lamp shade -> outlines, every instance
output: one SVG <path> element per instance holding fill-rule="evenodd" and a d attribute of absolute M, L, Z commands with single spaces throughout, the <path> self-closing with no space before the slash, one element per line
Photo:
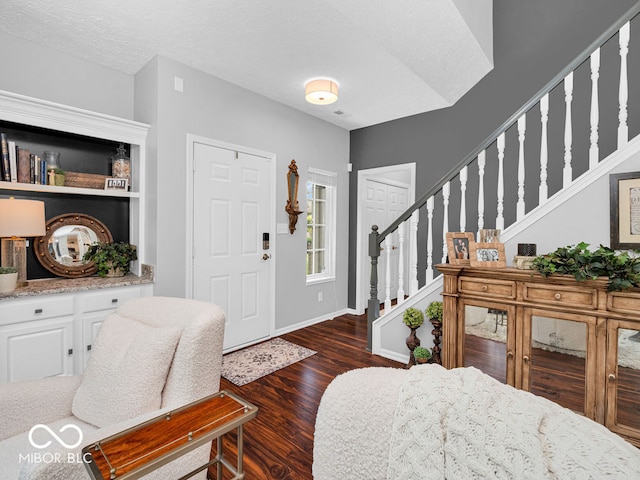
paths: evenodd
<path fill-rule="evenodd" d="M 46 232 L 44 202 L 35 200 L 27 200 L 11 198 L 7 199 L 0 199 L 0 238 L 19 237 L 28 237 L 43 236 Z"/>
<path fill-rule="evenodd" d="M 307 102 L 318 105 L 326 105 L 334 103 L 338 98 L 338 85 L 333 81 L 326 79 L 316 79 L 308 82 L 305 86 L 305 98 Z"/>

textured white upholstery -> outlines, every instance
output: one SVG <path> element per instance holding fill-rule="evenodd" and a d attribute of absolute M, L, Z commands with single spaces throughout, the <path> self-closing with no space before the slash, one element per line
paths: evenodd
<path fill-rule="evenodd" d="M 640 478 L 640 450 L 603 426 L 541 397 L 500 383 L 474 368 L 445 369 L 437 365 L 423 365 L 406 370 L 377 368 L 355 370 L 337 377 L 328 387 L 320 403 L 316 422 L 313 469 L 314 480 L 353 479 L 383 480 L 412 479 L 426 480 L 513 479 L 613 479 Z"/>
<path fill-rule="evenodd" d="M 117 309 L 117 315 L 153 327 L 163 328 L 170 327 L 181 331 L 177 346 L 168 344 L 173 356 L 162 392 L 161 408 L 121 422 L 99 428 L 80 420 L 72 415 L 72 405 L 75 393 L 82 380 L 82 376 L 54 377 L 40 380 L 0 385 L 0 479 L 48 480 L 85 480 L 90 479 L 83 464 L 72 460 L 84 446 L 154 417 L 166 410 L 182 406 L 219 390 L 225 318 L 221 309 L 213 304 L 187 299 L 167 297 L 144 297 L 128 301 Z M 79 426 L 83 432 L 83 443 L 74 449 L 67 449 L 54 441 L 51 446 L 39 451 L 33 448 L 28 439 L 29 430 L 36 424 L 45 424 L 70 445 L 79 435 L 71 431 L 60 432 L 61 427 L 70 423 Z M 205 445 L 182 457 L 146 477 L 160 479 L 176 478 L 205 463 L 209 457 L 209 445 Z M 62 461 L 43 462 L 29 454 L 33 453 L 48 454 L 51 460 L 58 452 Z M 93 356 L 101 346 L 94 343 Z M 205 472 L 194 478 L 205 478 Z"/>

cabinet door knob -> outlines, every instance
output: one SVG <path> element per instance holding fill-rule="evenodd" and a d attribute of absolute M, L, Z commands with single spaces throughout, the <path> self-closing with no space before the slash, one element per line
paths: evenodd
<path fill-rule="evenodd" d="M 556 293 L 554 296 L 554 297 L 556 300 L 560 300 L 562 298 L 562 294 L 560 293 Z"/>
<path fill-rule="evenodd" d="M 488 290 L 488 286 L 487 285 L 483 285 L 482 287 L 482 291 L 486 291 Z"/>
<path fill-rule="evenodd" d="M 512 351 L 508 351 L 507 354 L 508 358 L 513 358 L 514 355 Z"/>
<path fill-rule="evenodd" d="M 616 376 L 614 374 L 610 374 L 608 375 L 608 379 L 610 382 L 614 382 L 616 380 Z"/>
<path fill-rule="evenodd" d="M 530 357 L 527 355 L 526 354 L 523 358 L 523 360 L 526 364 L 527 363 L 530 361 Z"/>

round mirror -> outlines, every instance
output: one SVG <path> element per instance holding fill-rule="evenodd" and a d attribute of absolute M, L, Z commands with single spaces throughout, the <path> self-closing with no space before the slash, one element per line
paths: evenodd
<path fill-rule="evenodd" d="M 93 261 L 87 262 L 83 260 L 84 255 L 90 245 L 100 242 L 109 243 L 113 241 L 111 233 L 103 223 L 91 216 L 77 213 L 71 213 L 58 216 L 51 219 L 47 222 L 45 235 L 35 239 L 35 246 L 36 256 L 45 269 L 57 275 L 70 278 L 88 276 L 98 271 Z"/>

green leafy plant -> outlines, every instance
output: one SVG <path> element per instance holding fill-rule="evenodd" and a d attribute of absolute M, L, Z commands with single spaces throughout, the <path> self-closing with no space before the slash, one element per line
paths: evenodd
<path fill-rule="evenodd" d="M 582 242 L 574 246 L 561 247 L 555 251 L 545 255 L 536 257 L 533 262 L 532 267 L 544 276 L 548 276 L 555 273 L 573 275 L 577 281 L 583 281 L 589 279 L 595 279 L 601 276 L 609 277 L 608 291 L 619 291 L 640 286 L 640 251 L 636 250 L 630 251 L 616 251 L 602 245 L 593 252 L 588 249 L 589 244 Z"/>
<path fill-rule="evenodd" d="M 0 274 L 10 274 L 17 273 L 18 271 L 18 269 L 14 267 L 8 266 L 4 266 L 6 267 L 0 267 Z"/>
<path fill-rule="evenodd" d="M 54 174 L 61 175 L 66 175 L 66 172 L 63 170 L 59 168 L 53 168 Z"/>
<path fill-rule="evenodd" d="M 93 261 L 97 268 L 98 275 L 102 277 L 106 276 L 109 271 L 113 269 L 120 269 L 124 273 L 130 272 L 130 262 L 137 259 L 137 251 L 136 246 L 124 242 L 110 243 L 99 242 L 90 246 L 83 257 L 84 261 Z"/>
<path fill-rule="evenodd" d="M 408 327 L 413 328 L 418 328 L 423 324 L 424 320 L 424 315 L 422 311 L 418 309 L 414 308 L 407 308 L 403 315 L 403 321 Z"/>
<path fill-rule="evenodd" d="M 443 302 L 439 301 L 432 301 L 428 306 L 425 313 L 428 318 L 432 320 L 437 320 L 442 321 L 443 317 Z"/>
<path fill-rule="evenodd" d="M 428 360 L 430 359 L 432 355 L 429 349 L 425 347 L 419 346 L 418 346 L 413 350 L 413 354 L 416 361 L 423 360 Z"/>

